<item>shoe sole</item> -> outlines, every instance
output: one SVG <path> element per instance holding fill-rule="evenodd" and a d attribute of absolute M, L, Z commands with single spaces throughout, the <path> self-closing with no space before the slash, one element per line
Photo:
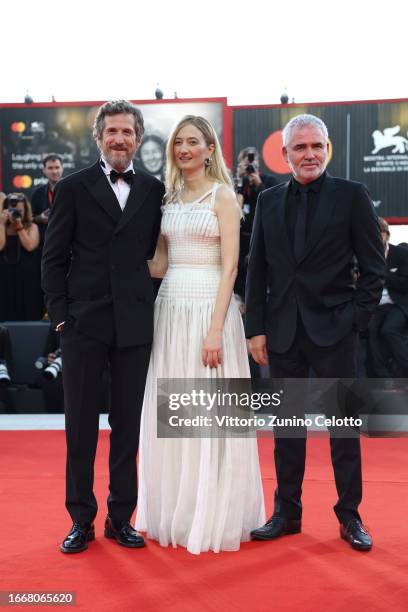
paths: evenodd
<path fill-rule="evenodd" d="M 301 533 L 301 528 L 296 528 L 292 529 L 283 531 L 277 535 L 272 537 L 270 536 L 254 535 L 250 534 L 251 540 L 260 540 L 264 541 L 277 539 L 280 537 L 287 535 L 294 535 L 300 533 Z"/>
<path fill-rule="evenodd" d="M 83 547 L 78 549 L 73 549 L 67 548 L 62 545 L 60 547 L 60 551 L 66 554 L 74 554 L 82 552 L 88 549 L 88 545 L 85 543 Z M 87 542 L 90 542 L 95 540 L 95 535 L 94 533 L 90 533 L 87 537 Z"/>
<path fill-rule="evenodd" d="M 108 539 L 114 540 L 120 545 L 129 548 L 141 548 L 146 546 L 144 545 L 146 545 L 144 541 L 142 543 L 138 544 L 132 544 L 121 542 L 114 533 L 105 529 L 104 534 L 104 536 Z"/>

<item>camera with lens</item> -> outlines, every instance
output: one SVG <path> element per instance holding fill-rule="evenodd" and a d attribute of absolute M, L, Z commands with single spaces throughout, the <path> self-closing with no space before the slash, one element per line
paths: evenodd
<path fill-rule="evenodd" d="M 11 382 L 10 375 L 8 370 L 7 365 L 5 360 L 0 359 L 0 387 L 7 387 L 9 386 Z"/>
<path fill-rule="evenodd" d="M 248 153 L 247 158 L 249 163 L 248 164 L 245 169 L 247 174 L 250 174 L 256 172 L 256 169 L 253 163 L 255 159 L 255 154 L 253 153 Z"/>
<path fill-rule="evenodd" d="M 43 356 L 41 356 L 37 358 L 34 364 L 37 369 L 42 370 L 48 365 L 48 358 Z"/>
<path fill-rule="evenodd" d="M 16 208 L 15 209 L 14 207 L 9 209 L 9 213 L 12 219 L 16 221 L 22 218 L 21 212 Z"/>
<path fill-rule="evenodd" d="M 22 198 L 16 195 L 9 195 L 7 198 L 7 208 L 10 216 L 12 220 L 17 221 L 21 219 L 22 219 L 22 215 L 20 211 L 16 206 L 18 203 L 23 201 Z"/>
<path fill-rule="evenodd" d="M 43 376 L 48 379 L 56 379 L 58 375 L 62 369 L 62 358 L 61 349 L 57 349 L 54 354 L 55 356 L 53 363 L 49 363 L 48 358 L 43 356 L 38 357 L 35 362 L 35 367 L 38 369 L 43 370 Z"/>
<path fill-rule="evenodd" d="M 16 204 L 18 204 L 21 200 L 17 197 L 12 195 L 8 197 L 8 207 L 9 213 L 12 219 L 16 221 L 22 218 L 21 212 L 16 208 Z"/>

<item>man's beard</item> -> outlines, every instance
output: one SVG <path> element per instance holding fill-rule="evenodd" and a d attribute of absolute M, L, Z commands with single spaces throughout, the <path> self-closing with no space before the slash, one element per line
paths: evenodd
<path fill-rule="evenodd" d="M 109 150 L 103 155 L 107 161 L 115 170 L 122 171 L 128 167 L 130 162 L 132 158 L 128 151 L 120 150 Z"/>

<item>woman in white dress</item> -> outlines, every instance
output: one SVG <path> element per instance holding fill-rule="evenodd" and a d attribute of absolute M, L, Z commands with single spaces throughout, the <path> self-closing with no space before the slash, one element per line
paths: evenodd
<path fill-rule="evenodd" d="M 160 236 L 154 258 L 149 264 L 151 276 L 164 277 L 155 305 L 154 319 L 155 331 L 142 414 L 139 466 L 140 487 L 136 527 L 164 546 L 181 545 L 194 555 L 204 551 L 238 550 L 242 541 L 247 541 L 251 530 L 264 523 L 264 505 L 256 438 L 252 437 L 204 438 L 157 438 L 157 378 L 250 378 L 243 326 L 237 303 L 232 295 L 238 260 L 240 212 L 216 134 L 212 126 L 203 117 L 187 116 L 176 126 L 169 139 L 167 149 L 166 194 Z"/>

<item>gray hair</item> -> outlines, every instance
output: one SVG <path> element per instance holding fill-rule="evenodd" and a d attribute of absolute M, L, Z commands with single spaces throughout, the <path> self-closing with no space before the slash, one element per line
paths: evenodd
<path fill-rule="evenodd" d="M 286 148 L 289 141 L 291 134 L 294 129 L 310 126 L 320 129 L 324 135 L 327 140 L 328 138 L 328 131 L 327 127 L 323 121 L 319 118 L 313 115 L 309 114 L 301 114 L 292 118 L 285 126 L 283 130 L 283 143 Z"/>
<path fill-rule="evenodd" d="M 113 101 L 109 101 L 103 104 L 98 110 L 93 127 L 93 137 L 97 139 L 101 139 L 105 125 L 105 117 L 120 114 L 131 114 L 134 118 L 134 124 L 136 135 L 138 140 L 141 140 L 144 133 L 144 122 L 142 113 L 137 107 L 128 101 L 124 100 L 115 100 Z"/>

